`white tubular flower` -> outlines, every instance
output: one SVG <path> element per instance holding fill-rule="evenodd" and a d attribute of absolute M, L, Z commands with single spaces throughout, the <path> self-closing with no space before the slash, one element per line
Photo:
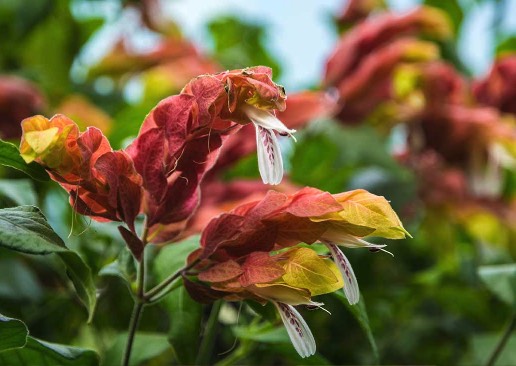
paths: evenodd
<path fill-rule="evenodd" d="M 256 137 L 259 169 L 262 179 L 265 184 L 269 184 L 276 185 L 280 183 L 283 175 L 283 163 L 278 141 L 275 132 L 277 132 L 281 135 L 287 135 L 291 136 L 296 130 L 289 129 L 277 118 L 271 112 L 248 105 L 243 107 L 243 110 L 256 127 Z"/>
<path fill-rule="evenodd" d="M 316 351 L 316 346 L 314 338 L 308 326 L 297 310 L 293 306 L 282 303 L 273 302 L 280 314 L 282 320 L 286 328 L 291 341 L 298 354 L 303 358 L 313 355 Z"/>
<path fill-rule="evenodd" d="M 343 289 L 346 297 L 351 305 L 354 305 L 358 303 L 360 298 L 360 294 L 357 280 L 350 263 L 344 254 L 337 245 L 330 241 L 324 241 L 324 243 L 328 248 L 344 280 L 345 284 Z"/>

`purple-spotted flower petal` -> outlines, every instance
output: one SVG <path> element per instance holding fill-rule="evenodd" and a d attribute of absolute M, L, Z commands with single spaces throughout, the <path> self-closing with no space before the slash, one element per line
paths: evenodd
<path fill-rule="evenodd" d="M 275 185 L 280 183 L 283 175 L 283 163 L 278 141 L 275 133 L 292 136 L 295 130 L 289 129 L 271 112 L 248 105 L 243 107 L 245 112 L 256 128 L 256 137 L 259 169 L 262 179 L 265 184 L 271 184 Z"/>
<path fill-rule="evenodd" d="M 347 299 L 350 304 L 353 305 L 358 303 L 360 298 L 360 294 L 357 280 L 350 263 L 344 254 L 336 244 L 326 240 L 325 244 L 328 248 L 343 277 L 345 284 L 343 289 Z"/>
<path fill-rule="evenodd" d="M 308 326 L 300 314 L 293 306 L 282 303 L 274 302 L 274 304 L 278 310 L 294 347 L 298 353 L 303 358 L 308 357 L 316 353 L 316 346 L 314 338 Z"/>

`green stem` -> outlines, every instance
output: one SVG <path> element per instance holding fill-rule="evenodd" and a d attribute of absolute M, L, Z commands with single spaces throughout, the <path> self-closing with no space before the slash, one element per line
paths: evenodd
<path fill-rule="evenodd" d="M 147 243 L 147 236 L 148 230 L 146 224 L 142 236 L 142 240 L 144 247 L 141 260 L 138 264 L 137 282 L 136 299 L 129 324 L 128 335 L 126 346 L 123 357 L 122 366 L 127 366 L 129 365 L 131 353 L 134 341 L 135 334 L 142 314 L 145 303 L 145 299 L 144 297 L 145 291 L 146 273 L 145 246 Z"/>
<path fill-rule="evenodd" d="M 196 365 L 206 365 L 209 363 L 211 354 L 213 349 L 216 331 L 218 318 L 220 310 L 222 305 L 222 301 L 218 300 L 213 304 L 209 318 L 205 328 L 205 332 L 199 350 L 198 356 L 196 360 Z"/>
<path fill-rule="evenodd" d="M 189 265 L 184 267 L 168 277 L 163 281 L 147 292 L 142 297 L 148 302 L 154 302 L 158 298 L 160 298 L 164 295 L 160 293 L 168 288 L 168 286 L 172 284 L 176 279 L 180 277 L 183 272 L 187 271 L 193 267 L 198 264 L 199 260 L 196 260 Z"/>
<path fill-rule="evenodd" d="M 140 301 L 136 301 L 134 305 L 133 310 L 130 321 L 128 333 L 128 337 L 123 357 L 122 366 L 128 366 L 129 364 L 131 353 L 135 335 L 141 315 L 143 309 L 144 303 Z"/>
<path fill-rule="evenodd" d="M 501 338 L 486 364 L 486 366 L 493 366 L 503 350 L 506 345 L 506 344 L 509 339 L 512 332 L 516 327 L 516 313 L 514 313 L 510 322 Z"/>

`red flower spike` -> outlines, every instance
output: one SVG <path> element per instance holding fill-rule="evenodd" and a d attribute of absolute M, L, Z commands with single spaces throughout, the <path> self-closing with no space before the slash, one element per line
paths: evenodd
<path fill-rule="evenodd" d="M 123 152 L 118 151 L 113 152 L 106 137 L 96 128 L 88 128 L 86 132 L 80 133 L 76 124 L 65 116 L 57 115 L 50 120 L 40 116 L 35 116 L 22 121 L 23 134 L 20 149 L 21 155 L 27 162 L 35 161 L 45 167 L 53 179 L 60 183 L 64 189 L 69 192 L 71 204 L 77 212 L 101 221 L 110 220 L 126 222 L 131 230 L 134 230 L 134 219 L 140 210 L 141 194 L 141 177 L 135 170 L 131 158 Z"/>
<path fill-rule="evenodd" d="M 402 15 L 387 13 L 365 21 L 343 35 L 333 53 L 327 62 L 324 80 L 324 86 L 336 86 L 353 72 L 361 62 L 364 57 L 376 49 L 384 46 L 399 38 L 422 33 L 431 34 L 441 38 L 447 38 L 451 33 L 451 29 L 445 14 L 434 8 L 422 7 L 409 13 Z"/>

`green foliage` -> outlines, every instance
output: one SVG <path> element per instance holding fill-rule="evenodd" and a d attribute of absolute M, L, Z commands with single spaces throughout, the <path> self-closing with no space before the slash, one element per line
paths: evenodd
<path fill-rule="evenodd" d="M 24 323 L 18 319 L 14 319 L 6 317 L 0 314 L 0 353 L 7 350 L 19 348 L 23 348 L 27 342 L 28 331 Z"/>
<path fill-rule="evenodd" d="M 214 44 L 214 57 L 218 61 L 226 68 L 231 69 L 243 68 L 251 66 L 260 65 L 268 66 L 273 69 L 274 77 L 277 80 L 281 75 L 281 70 L 279 62 L 272 57 L 266 46 L 266 31 L 264 26 L 259 24 L 243 21 L 239 18 L 234 16 L 226 16 L 214 19 L 208 25 L 208 29 L 213 40 Z"/>
<path fill-rule="evenodd" d="M 369 319 L 367 313 L 363 296 L 361 296 L 358 304 L 354 305 L 350 305 L 348 301 L 344 296 L 343 292 L 339 291 L 334 293 L 337 298 L 344 304 L 353 315 L 359 324 L 361 328 L 365 334 L 371 347 L 372 352 L 376 363 L 379 363 L 379 355 L 377 346 L 369 323 Z"/>
<path fill-rule="evenodd" d="M 482 280 L 489 289 L 491 291 L 503 301 L 514 308 L 516 311 L 516 264 L 508 264 L 506 265 L 501 265 L 483 266 L 479 267 L 478 272 L 479 275 Z"/>
<path fill-rule="evenodd" d="M 76 365 L 93 366 L 99 364 L 98 355 L 93 351 L 75 347 L 71 347 L 53 343 L 46 342 L 29 336 L 29 332 L 25 324 L 19 320 L 6 317 L 0 314 L 0 364 L 5 365 L 27 366 L 36 364 L 69 365 Z"/>
<path fill-rule="evenodd" d="M 44 254 L 55 253 L 59 256 L 66 266 L 67 273 L 74 285 L 81 300 L 87 308 L 90 321 L 92 317 L 96 301 L 96 292 L 94 283 L 91 275 L 91 271 L 78 254 L 68 249 L 62 240 L 47 223 L 46 219 L 38 208 L 33 206 L 20 206 L 20 207 L 0 209 L 0 246 L 28 254 Z"/>
<path fill-rule="evenodd" d="M 32 178 L 39 181 L 48 181 L 49 179 L 48 175 L 44 169 L 40 165 L 36 163 L 26 164 L 24 160 L 21 157 L 17 147 L 11 143 L 1 140 L 0 141 L 0 164 L 6 166 L 16 169 L 23 172 L 28 175 Z"/>
<path fill-rule="evenodd" d="M 171 349 L 165 334 L 155 333 L 136 332 L 133 348 L 133 356 L 130 361 L 129 365 L 133 366 L 137 366 L 149 360 L 158 358 L 156 361 L 159 365 L 159 357 Z M 124 351 L 127 333 L 123 333 L 116 336 L 112 345 L 107 352 L 102 360 L 101 365 L 108 366 L 121 364 L 121 358 Z"/>

